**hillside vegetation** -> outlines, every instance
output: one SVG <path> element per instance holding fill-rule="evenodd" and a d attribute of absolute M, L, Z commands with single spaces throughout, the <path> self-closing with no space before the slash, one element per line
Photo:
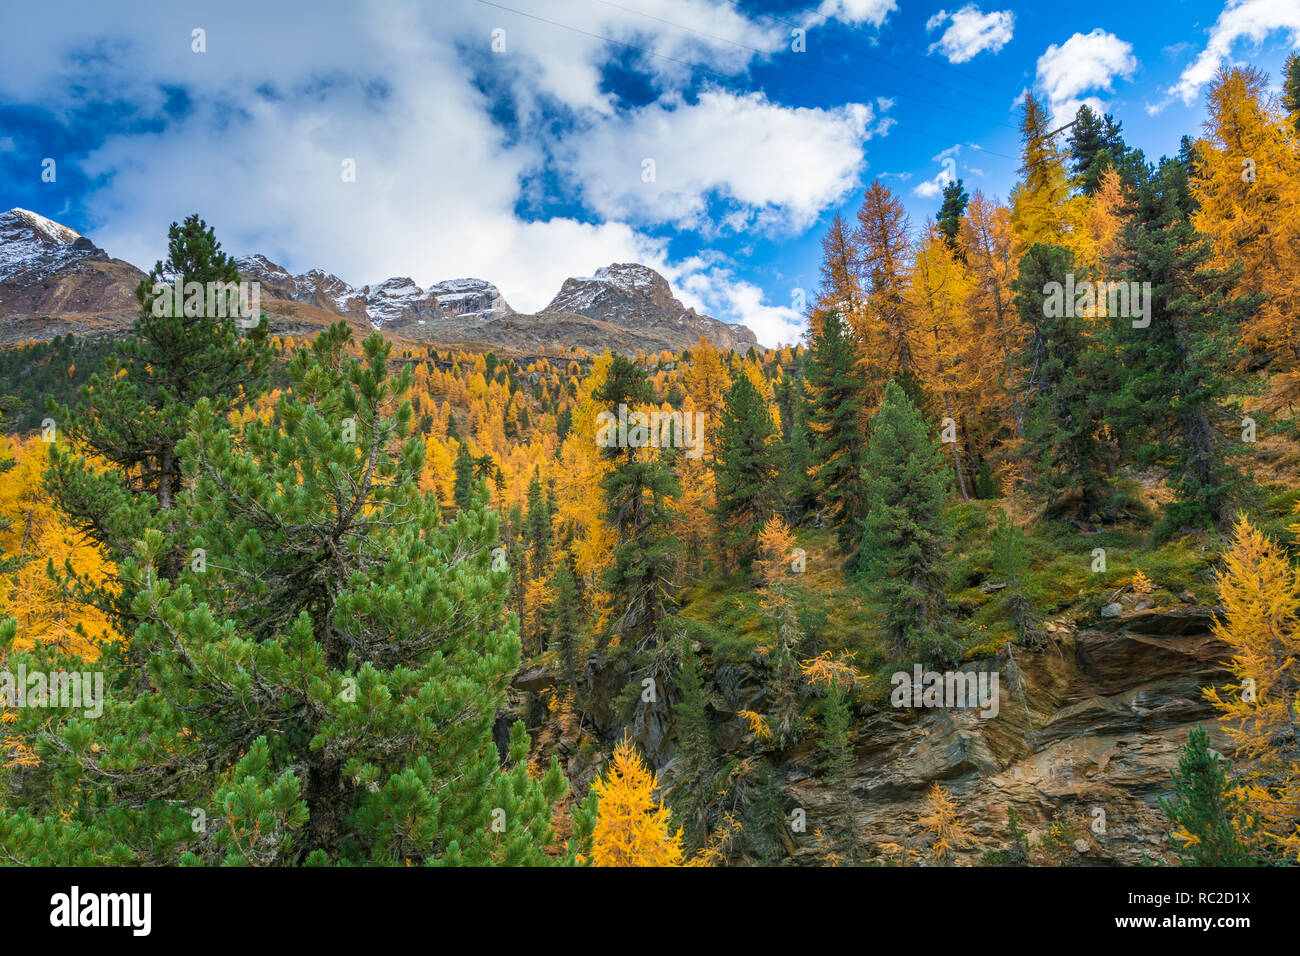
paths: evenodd
<path fill-rule="evenodd" d="M 0 529 L 0 660 L 9 671 L 102 675 L 100 713 L 56 699 L 38 707 L 5 700 L 0 777 L 0 858 L 12 863 L 143 864 L 1048 865 L 1093 860 L 1203 865 L 1300 862 L 1300 576 L 1295 565 L 1300 462 L 1300 58 L 1291 58 L 1285 102 L 1250 68 L 1224 69 L 1211 87 L 1205 130 L 1156 163 L 1126 145 L 1119 122 L 1082 108 L 1064 143 L 1032 94 L 1022 108 L 1022 176 L 1006 204 L 950 181 L 938 220 L 915 225 L 880 181 L 831 225 L 805 343 L 738 354 L 708 343 L 650 354 L 522 354 L 434 346 L 335 324 L 303 340 L 143 305 L 131 337 L 110 346 L 61 339 L 4 353 L 0 376 L 11 402 Z M 239 270 L 198 215 L 173 226 L 165 271 L 208 282 L 237 280 Z M 947 699 L 956 674 L 992 697 Z M 912 675 L 939 675 L 933 700 Z"/>

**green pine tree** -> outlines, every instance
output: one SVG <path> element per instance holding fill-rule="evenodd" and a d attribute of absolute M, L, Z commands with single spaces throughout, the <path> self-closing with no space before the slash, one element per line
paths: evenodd
<path fill-rule="evenodd" d="M 539 470 L 536 466 L 527 490 L 526 535 L 529 547 L 529 565 L 531 573 L 534 577 L 540 576 L 548 564 L 552 537 L 550 504 L 544 495 L 540 480 Z"/>
<path fill-rule="evenodd" d="M 850 783 L 854 764 L 853 688 L 849 683 L 852 671 L 845 670 L 843 678 L 823 682 L 818 685 L 820 716 L 818 742 L 824 754 L 822 765 L 827 792 L 836 795 L 836 803 L 827 808 L 830 818 L 823 834 L 832 841 L 834 850 L 850 865 L 857 865 L 859 841 L 852 800 Z"/>
<path fill-rule="evenodd" d="M 1075 124 L 1068 137 L 1070 164 L 1076 186 L 1085 195 L 1092 196 L 1099 187 L 1101 178 L 1107 169 L 1113 166 L 1121 169 L 1121 175 L 1126 168 L 1125 160 L 1128 150 L 1122 136 L 1121 126 L 1110 113 L 1100 117 L 1085 103 L 1077 111 Z"/>
<path fill-rule="evenodd" d="M 785 458 L 782 475 L 787 506 L 796 522 L 816 507 L 818 485 L 812 471 L 814 467 L 813 436 L 808 423 L 809 405 L 805 389 L 801 380 L 791 406 L 791 423 L 788 441 L 785 448 Z"/>
<path fill-rule="evenodd" d="M 189 416 L 196 403 L 206 399 L 220 416 L 239 408 L 266 388 L 271 359 L 264 313 L 255 327 L 244 332 L 238 327 L 238 302 L 227 293 L 206 295 L 207 288 L 240 281 L 236 265 L 221 249 L 212 229 L 195 214 L 169 228 L 168 259 L 158 262 L 135 291 L 141 309 L 130 336 L 113 350 L 102 374 L 92 376 L 75 408 L 50 402 L 49 414 L 55 421 L 59 440 L 53 445 L 46 485 L 71 524 L 101 547 L 114 563 L 128 556 L 147 528 L 158 528 L 173 537 L 177 529 L 170 513 L 181 490 L 184 462 L 177 448 L 187 432 Z M 70 578 L 67 583 L 79 596 L 113 615 L 124 634 L 131 630 L 133 617 L 129 607 L 115 597 L 116 586 L 98 587 Z M 175 544 L 169 545 L 157 572 L 172 580 L 179 574 L 186 558 Z M 189 283 L 202 283 L 203 293 L 191 296 Z M 181 300 L 171 293 L 178 281 L 185 293 Z M 92 458 L 109 463 L 108 470 L 91 463 Z"/>
<path fill-rule="evenodd" d="M 763 398 L 745 374 L 736 377 L 725 397 L 715 444 L 714 471 L 716 479 L 716 518 L 722 550 L 744 570 L 750 567 L 756 554 L 758 532 L 776 508 L 779 469 L 777 428 Z"/>
<path fill-rule="evenodd" d="M 454 476 L 453 493 L 453 499 L 457 508 L 463 510 L 471 508 L 478 493 L 478 486 L 474 477 L 475 459 L 469 450 L 467 443 L 461 443 L 453 467 Z"/>
<path fill-rule="evenodd" d="M 672 715 L 677 742 L 676 764 L 678 769 L 672 804 L 674 821 L 681 824 L 686 848 L 695 851 L 706 844 L 710 833 L 709 810 L 715 796 L 714 777 L 717 771 L 717 752 L 707 708 L 709 703 L 703 675 L 689 642 L 681 641 L 681 663 L 676 680 L 678 700 L 673 706 Z"/>
<path fill-rule="evenodd" d="M 183 490 L 173 503 L 178 529 L 195 557 L 174 582 L 157 573 L 168 543 L 160 530 L 148 529 L 120 570 L 125 596 L 141 623 L 130 638 L 151 679 L 142 687 L 110 652 L 102 662 L 108 685 L 102 717 L 25 710 L 14 729 L 36 741 L 42 758 L 0 814 L 0 841 L 10 859 L 32 864 L 542 864 L 550 861 L 552 807 L 568 787 L 556 762 L 537 780 L 527 771 L 528 736 L 517 722 L 502 765 L 493 730 L 521 656 L 516 621 L 504 609 L 506 575 L 490 569 L 498 519 L 479 502 L 444 525 L 435 495 L 418 490 L 425 444 L 411 433 L 410 370 L 389 374 L 389 345 L 377 334 L 362 343 L 362 360 L 348 359 L 349 329 L 339 322 L 295 354 L 272 421 L 231 426 L 215 401 L 199 399 L 176 457 L 185 464 Z M 575 814 L 575 841 L 560 860 L 572 860 L 590 834 L 590 807 Z"/>
<path fill-rule="evenodd" d="M 957 241 L 961 221 L 970 197 L 964 189 L 962 179 L 957 179 L 944 184 L 942 203 L 936 221 L 939 229 L 951 249 L 961 255 Z"/>
<path fill-rule="evenodd" d="M 1240 324 L 1258 305 L 1261 297 L 1231 297 L 1231 288 L 1238 270 L 1214 270 L 1205 265 L 1211 255 L 1210 241 L 1196 232 L 1190 220 L 1193 204 L 1188 183 L 1191 144 L 1186 144 L 1182 159 L 1163 160 L 1158 170 L 1138 189 L 1134 208 L 1122 232 L 1129 280 L 1150 283 L 1150 325 L 1136 329 L 1129 318 L 1114 319 L 1111 328 L 1123 384 L 1110 392 L 1110 428 L 1126 436 L 1139 462 L 1167 466 L 1178 501 L 1166 510 L 1165 529 L 1210 524 L 1227 528 L 1248 482 L 1230 459 L 1241 451 L 1242 411 L 1235 397 L 1253 391 L 1257 383 L 1241 372 Z"/>
<path fill-rule="evenodd" d="M 1160 800 L 1160 805 L 1168 820 L 1178 828 L 1173 841 L 1177 846 L 1177 854 L 1183 866 L 1251 866 L 1258 865 L 1249 845 L 1255 825 L 1247 813 L 1245 800 L 1229 779 L 1226 763 L 1210 750 L 1208 734 L 1199 726 L 1191 730 L 1179 760 L 1178 771 L 1170 771 L 1176 788 L 1174 798 Z"/>
<path fill-rule="evenodd" d="M 910 657 L 952 659 L 951 638 L 948 633 L 948 604 L 945 591 L 948 532 L 941 508 L 950 494 L 950 472 L 938 445 L 921 415 L 896 383 L 890 382 L 875 420 L 863 470 L 867 485 L 868 512 L 862 524 L 860 563 L 870 590 L 883 609 L 885 636 L 897 654 Z"/>
<path fill-rule="evenodd" d="M 1016 631 L 1018 643 L 1034 646 L 1040 645 L 1044 639 L 1041 623 L 1033 612 L 1031 603 L 1025 591 L 1025 575 L 1029 559 L 1024 534 L 1006 510 L 1000 510 L 993 542 L 994 568 L 1003 575 L 1006 586 L 1004 596 L 1005 605 Z"/>
<path fill-rule="evenodd" d="M 1291 118 L 1296 132 L 1300 134 L 1300 53 L 1293 52 L 1288 57 L 1284 65 L 1283 98 L 1283 103 Z"/>
<path fill-rule="evenodd" d="M 558 563 L 554 579 L 555 594 L 551 608 L 551 641 L 557 652 L 557 666 L 559 681 L 562 687 L 572 693 L 575 701 L 581 706 L 581 679 L 584 671 L 582 638 L 583 622 L 579 590 L 571 559 L 566 555 Z"/>
<path fill-rule="evenodd" d="M 1111 395 L 1112 367 L 1089 332 L 1090 319 L 1066 299 L 1071 274 L 1078 283 L 1086 279 L 1081 269 L 1077 271 L 1071 251 L 1058 245 L 1035 243 L 1022 258 L 1014 286 L 1016 306 L 1031 333 L 1020 360 L 1026 372 L 1026 456 L 1032 468 L 1037 495 L 1052 504 L 1070 489 L 1079 491 L 1079 513 L 1089 518 L 1101 509 L 1107 496 L 1109 450 L 1100 437 L 1105 406 Z M 1061 290 L 1059 296 L 1046 293 L 1048 283 L 1057 283 Z"/>
<path fill-rule="evenodd" d="M 813 458 L 816 466 L 816 479 L 829 524 L 835 529 L 840 550 L 848 553 L 855 544 L 867 503 L 862 467 L 866 446 L 866 407 L 868 384 L 861 374 L 852 337 L 838 313 L 832 312 L 826 316 L 819 331 L 813 338 L 807 374 L 810 404 L 809 422 L 814 436 Z"/>
<path fill-rule="evenodd" d="M 600 484 L 605 497 L 607 521 L 617 536 L 613 563 L 604 576 L 603 585 L 611 596 L 614 613 L 613 633 L 643 644 L 660 642 L 672 590 L 672 578 L 681 544 L 669 531 L 673 514 L 670 503 L 681 491 L 668 460 L 648 445 L 649 428 L 628 423 L 629 443 L 622 447 L 610 441 L 603 452 L 613 465 Z M 626 407 L 629 419 L 637 407 L 652 403 L 653 392 L 642 368 L 624 356 L 614 355 L 606 380 L 593 396 L 612 415 L 617 416 L 620 404 Z"/>

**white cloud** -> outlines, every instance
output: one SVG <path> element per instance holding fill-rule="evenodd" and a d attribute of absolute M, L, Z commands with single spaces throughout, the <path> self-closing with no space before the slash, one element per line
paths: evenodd
<path fill-rule="evenodd" d="M 874 27 L 880 27 L 892 12 L 898 9 L 896 0 L 823 0 L 817 11 L 821 16 L 838 20 L 851 25 L 867 24 Z"/>
<path fill-rule="evenodd" d="M 1037 84 L 1047 95 L 1049 105 L 1056 120 L 1072 119 L 1080 104 L 1087 102 L 1096 109 L 1104 105 L 1094 96 L 1085 98 L 1086 93 L 1099 91 L 1112 92 L 1115 78 L 1130 78 L 1138 67 L 1138 60 L 1133 56 L 1131 44 L 1097 27 L 1088 34 L 1075 33 L 1063 45 L 1050 45 L 1037 62 Z"/>
<path fill-rule="evenodd" d="M 1166 90 L 1169 98 L 1148 112 L 1155 112 L 1175 96 L 1191 106 L 1204 85 L 1210 81 L 1219 67 L 1229 60 L 1233 48 L 1239 41 L 1246 40 L 1258 45 L 1276 30 L 1289 31 L 1289 42 L 1294 46 L 1300 46 L 1300 3 L 1295 0 L 1229 0 L 1210 30 L 1207 45 L 1183 71 L 1177 83 Z"/>
<path fill-rule="evenodd" d="M 726 268 L 714 268 L 695 272 L 680 279 L 682 287 L 706 303 L 715 317 L 741 322 L 752 330 L 760 344 L 771 347 L 798 342 L 807 324 L 802 315 L 792 306 L 764 304 L 762 289 L 748 281 L 738 280 Z"/>
<path fill-rule="evenodd" d="M 946 176 L 941 172 L 935 178 L 923 181 L 913 188 L 912 193 L 916 196 L 931 199 L 936 198 L 941 195 L 943 187 L 947 184 Z"/>
<path fill-rule="evenodd" d="M 934 177 L 920 182 L 911 190 L 913 196 L 930 199 L 938 198 L 947 184 L 957 179 L 958 158 L 964 148 L 981 149 L 980 145 L 973 143 L 956 143 L 934 155 L 932 161 L 940 164 L 941 169 Z M 978 175 L 983 175 L 982 171 L 971 170 Z"/>
<path fill-rule="evenodd" d="M 967 62 L 986 49 L 996 54 L 1013 38 L 1014 14 L 1011 10 L 983 13 L 977 4 L 968 4 L 952 14 L 942 9 L 926 22 L 926 32 L 933 31 L 946 22 L 951 22 L 938 41 L 930 46 L 928 52 L 939 50 L 953 64 Z"/>
<path fill-rule="evenodd" d="M 930 199 L 937 198 L 942 194 L 944 187 L 952 180 L 949 171 L 945 168 L 934 177 L 923 181 L 913 188 L 912 193 L 916 196 Z"/>
<path fill-rule="evenodd" d="M 668 97 L 590 128 L 579 128 L 564 137 L 555 153 L 576 180 L 588 207 L 607 217 L 711 231 L 733 232 L 758 227 L 779 232 L 809 228 L 821 212 L 855 188 L 864 163 L 863 143 L 873 135 L 874 108 L 869 104 L 851 104 L 835 109 L 788 108 L 771 103 L 763 94 L 712 90 L 701 94 L 696 103 L 684 103 L 680 97 Z M 720 199 L 729 212 L 718 227 L 709 222 L 710 199 Z"/>
<path fill-rule="evenodd" d="M 0 100 L 36 104 L 64 117 L 83 107 L 78 86 L 134 110 L 82 164 L 84 173 L 102 183 L 84 198 L 91 237 L 112 254 L 146 266 L 163 255 L 167 224 L 199 210 L 233 254 L 261 252 L 293 271 L 319 267 L 359 285 L 407 274 L 421 284 L 470 275 L 494 281 L 515 308 L 529 312 L 546 305 L 564 279 L 615 261 L 642 261 L 681 285 L 683 301 L 724 318 L 752 319 L 773 335 L 792 310 L 762 304 L 760 290 L 716 263 L 674 262 L 665 240 L 642 230 L 658 223 L 701 217 L 700 204 L 721 196 L 732 229 L 805 225 L 852 187 L 878 111 L 867 105 L 818 110 L 784 108 L 757 94 L 709 93 L 688 105 L 677 92 L 689 60 L 717 73 L 744 73 L 759 51 L 784 49 L 787 31 L 749 20 L 731 4 L 660 0 L 653 13 L 718 40 L 585 0 L 556 0 L 522 9 L 662 55 L 650 56 L 479 4 L 449 5 L 382 0 L 365 6 L 325 0 L 310 15 L 255 0 L 232 0 L 217 7 L 182 0 L 129 21 L 105 4 L 31 5 L 5 12 L 10 27 L 0 38 Z M 601 85 L 604 64 L 630 57 L 663 93 L 656 105 L 625 111 Z M 588 203 L 581 216 L 520 217 L 541 175 L 579 185 Z M 635 195 L 644 155 L 656 155 L 662 202 L 620 202 Z M 168 112 L 166 89 L 184 89 L 187 108 Z M 191 29 L 207 30 L 207 53 L 191 52 Z M 506 53 L 491 53 L 492 30 L 505 29 Z M 356 160 L 356 183 L 341 181 L 342 160 Z M 494 110 L 508 104 L 513 120 L 503 125 Z M 629 183 L 619 179 L 630 158 Z"/>

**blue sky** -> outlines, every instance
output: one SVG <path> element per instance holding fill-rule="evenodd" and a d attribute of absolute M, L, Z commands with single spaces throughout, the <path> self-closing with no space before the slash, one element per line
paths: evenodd
<path fill-rule="evenodd" d="M 407 274 L 423 285 L 464 275 L 488 279 L 522 312 L 542 308 L 565 279 L 616 261 L 642 261 L 667 275 L 684 301 L 725 320 L 747 322 L 769 346 L 799 334 L 798 295 L 816 289 L 820 235 L 831 214 L 856 210 L 863 188 L 878 176 L 902 196 L 916 228 L 937 210 L 941 177 L 954 170 L 969 189 L 1006 198 L 1018 165 L 1017 102 L 1027 88 L 1046 98 L 1065 123 L 1084 100 L 1117 115 L 1129 142 L 1155 158 L 1201 127 L 1205 84 L 1220 64 L 1248 62 L 1270 72 L 1276 89 L 1282 61 L 1300 42 L 1299 0 L 945 4 L 912 0 L 474 0 L 286 3 L 225 0 L 218 3 L 4 4 L 0 9 L 0 209 L 21 205 L 83 231 L 114 255 L 146 267 L 163 253 L 167 223 L 198 210 L 234 254 L 262 252 L 294 272 L 320 267 L 357 286 Z M 42 181 L 44 160 L 55 160 L 55 181 Z"/>

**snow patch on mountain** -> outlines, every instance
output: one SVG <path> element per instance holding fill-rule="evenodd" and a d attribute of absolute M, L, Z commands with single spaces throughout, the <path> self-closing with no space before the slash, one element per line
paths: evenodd
<path fill-rule="evenodd" d="M 284 268 L 273 262 L 262 254 L 253 255 L 236 257 L 234 261 L 241 277 L 249 281 L 256 281 L 268 284 L 290 283 L 294 278 Z"/>
<path fill-rule="evenodd" d="M 380 329 L 409 317 L 416 316 L 429 312 L 431 303 L 436 310 L 436 304 L 431 293 L 424 290 L 409 277 L 393 277 L 372 289 L 366 287 L 366 314 L 374 328 Z"/>
<path fill-rule="evenodd" d="M 71 229 L 28 210 L 16 207 L 0 215 L 0 282 L 23 273 L 25 279 L 35 280 L 47 275 L 81 258 L 103 253 L 88 239 Z"/>
<path fill-rule="evenodd" d="M 237 257 L 235 261 L 242 277 L 261 283 L 269 293 L 291 301 L 318 304 L 344 314 L 364 310 L 366 303 L 365 294 L 338 277 L 317 268 L 295 276 L 262 254 Z"/>
<path fill-rule="evenodd" d="M 462 278 L 442 281 L 429 287 L 428 291 L 434 298 L 439 308 L 446 314 L 463 318 L 481 320 L 512 314 L 513 310 L 504 299 L 495 285 L 484 280 L 471 278 Z"/>

